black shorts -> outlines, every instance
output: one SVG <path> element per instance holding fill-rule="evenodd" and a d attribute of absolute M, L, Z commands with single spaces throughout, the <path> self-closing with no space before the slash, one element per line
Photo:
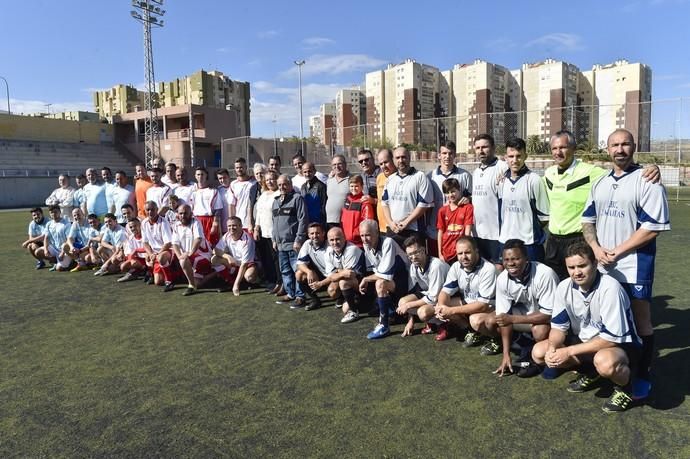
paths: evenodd
<path fill-rule="evenodd" d="M 557 274 L 560 280 L 563 280 L 569 277 L 565 264 L 565 257 L 568 247 L 575 242 L 584 241 L 582 233 L 574 233 L 567 235 L 559 235 L 549 234 L 544 247 L 545 256 L 544 259 L 544 264 L 552 268 Z"/>

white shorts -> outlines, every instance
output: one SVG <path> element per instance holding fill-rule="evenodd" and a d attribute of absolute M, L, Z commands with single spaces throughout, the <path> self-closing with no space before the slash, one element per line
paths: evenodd
<path fill-rule="evenodd" d="M 57 265 L 63 268 L 66 268 L 70 266 L 72 262 L 72 258 L 70 256 L 66 255 L 65 254 L 61 261 L 58 257 L 60 252 L 60 251 L 54 247 L 49 245 L 48 249 L 49 255 L 57 259 Z"/>

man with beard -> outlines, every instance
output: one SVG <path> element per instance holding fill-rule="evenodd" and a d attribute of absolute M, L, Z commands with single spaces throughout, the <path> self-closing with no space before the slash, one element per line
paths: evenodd
<path fill-rule="evenodd" d="M 591 247 L 602 270 L 619 281 L 630 297 L 637 330 L 643 344 L 639 368 L 634 381 L 634 398 L 639 399 L 647 397 L 651 388 L 650 373 L 654 350 L 654 337 L 651 316 L 651 300 L 656 250 L 656 239 L 660 232 L 671 230 L 666 192 L 662 185 L 649 183 L 642 178 L 642 168 L 633 161 L 636 146 L 632 133 L 623 129 L 616 129 L 608 138 L 608 153 L 613 162 L 613 170 L 592 187 L 582 218 L 584 238 Z"/>

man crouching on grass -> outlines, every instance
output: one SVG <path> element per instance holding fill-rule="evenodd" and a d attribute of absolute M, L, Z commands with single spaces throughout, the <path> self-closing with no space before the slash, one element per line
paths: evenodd
<path fill-rule="evenodd" d="M 240 286 L 242 281 L 246 281 L 250 285 L 256 283 L 258 279 L 258 274 L 255 261 L 255 244 L 254 240 L 248 233 L 243 230 L 241 218 L 234 216 L 227 219 L 227 226 L 228 230 L 220 239 L 214 250 L 214 254 L 211 260 L 213 266 L 224 266 L 231 274 L 234 279 L 232 286 L 233 295 L 240 296 Z"/>
<path fill-rule="evenodd" d="M 179 206 L 177 210 L 178 220 L 172 229 L 172 245 L 173 251 L 188 282 L 188 286 L 183 293 L 184 297 L 197 293 L 197 289 L 218 273 L 229 285 L 233 285 L 234 281 L 225 267 L 221 265 L 213 268 L 211 264 L 211 248 L 204 234 L 203 228 L 200 222 L 192 216 L 190 205 L 184 204 Z"/>
<path fill-rule="evenodd" d="M 585 392 L 595 387 L 602 377 L 615 383 L 614 393 L 602 407 L 605 412 L 618 412 L 626 410 L 632 400 L 631 391 L 631 366 L 635 366 L 641 347 L 641 341 L 636 332 L 629 298 L 621 285 L 613 277 L 598 272 L 596 259 L 593 250 L 584 242 L 576 242 L 567 249 L 565 261 L 570 278 L 561 282 L 556 291 L 549 339 L 535 344 L 532 353 L 533 360 L 539 365 L 555 369 L 578 367 L 580 376 L 568 386 L 567 391 L 576 393 Z"/>

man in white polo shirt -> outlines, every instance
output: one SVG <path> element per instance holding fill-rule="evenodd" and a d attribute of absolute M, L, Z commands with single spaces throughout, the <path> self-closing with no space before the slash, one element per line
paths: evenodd
<path fill-rule="evenodd" d="M 211 261 L 214 266 L 222 265 L 227 269 L 231 276 L 232 280 L 232 291 L 235 296 L 239 296 L 241 283 L 244 281 L 251 285 L 256 283 L 258 279 L 258 272 L 255 259 L 255 244 L 254 240 L 247 232 L 242 229 L 242 222 L 240 218 L 236 216 L 228 217 L 227 226 L 228 230 L 219 241 L 213 250 L 213 256 Z M 218 290 L 226 290 L 222 288 Z"/>

